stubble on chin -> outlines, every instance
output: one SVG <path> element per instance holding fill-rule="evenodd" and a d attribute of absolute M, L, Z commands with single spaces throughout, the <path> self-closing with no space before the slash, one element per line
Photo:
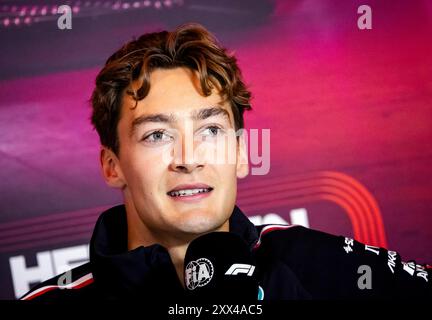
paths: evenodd
<path fill-rule="evenodd" d="M 199 235 L 215 231 L 229 231 L 224 229 L 228 229 L 225 223 L 227 221 L 219 221 L 221 220 L 214 217 L 202 216 L 196 216 L 185 220 L 178 223 L 178 228 L 184 232 L 192 234 Z"/>

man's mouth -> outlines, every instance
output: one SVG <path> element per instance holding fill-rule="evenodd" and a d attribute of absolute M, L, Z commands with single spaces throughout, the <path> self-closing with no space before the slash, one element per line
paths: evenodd
<path fill-rule="evenodd" d="M 195 182 L 196 183 L 180 184 L 178 185 L 166 193 L 171 197 L 176 198 L 181 198 L 185 197 L 186 199 L 190 197 L 191 199 L 198 198 L 207 197 L 206 193 L 210 193 L 213 189 L 213 187 L 212 187 L 207 184 L 203 183 Z"/>
<path fill-rule="evenodd" d="M 168 195 L 172 197 L 186 197 L 191 196 L 202 193 L 208 193 L 212 191 L 214 189 L 211 187 L 207 188 L 203 188 L 187 189 L 183 189 L 172 191 L 167 192 Z"/>

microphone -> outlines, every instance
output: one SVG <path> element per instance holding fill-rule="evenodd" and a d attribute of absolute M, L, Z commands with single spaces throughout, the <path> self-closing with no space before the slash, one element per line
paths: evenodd
<path fill-rule="evenodd" d="M 217 300 L 242 301 L 257 301 L 258 293 L 258 285 L 256 265 L 251 250 L 243 239 L 238 235 L 228 232 L 213 232 L 201 236 L 195 239 L 190 243 L 186 252 L 184 263 L 185 267 L 184 271 L 186 295 L 189 299 L 197 301 L 213 301 Z"/>

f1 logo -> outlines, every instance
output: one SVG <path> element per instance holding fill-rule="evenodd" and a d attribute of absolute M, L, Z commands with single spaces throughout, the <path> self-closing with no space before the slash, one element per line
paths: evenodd
<path fill-rule="evenodd" d="M 226 272 L 225 275 L 235 275 L 243 273 L 248 275 L 246 276 L 252 276 L 253 273 L 255 269 L 255 266 L 247 264 L 234 263 Z"/>

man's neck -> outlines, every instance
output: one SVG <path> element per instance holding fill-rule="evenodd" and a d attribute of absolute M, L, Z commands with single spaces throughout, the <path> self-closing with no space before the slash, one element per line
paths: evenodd
<path fill-rule="evenodd" d="M 125 202 L 127 214 L 128 236 L 128 250 L 132 250 L 141 246 L 149 246 L 157 243 L 163 246 L 168 252 L 177 274 L 179 280 L 184 288 L 184 261 L 187 249 L 191 241 L 200 236 L 198 235 L 191 235 L 180 238 L 174 238 L 167 236 L 163 236 L 154 234 L 143 224 L 134 208 L 128 208 L 127 202 Z M 227 221 L 224 225 L 220 226 L 217 231 L 229 231 L 229 222 Z"/>
<path fill-rule="evenodd" d="M 192 238 L 186 240 L 174 239 L 169 239 L 169 237 L 159 237 L 155 235 L 143 224 L 134 208 L 128 208 L 127 202 L 126 204 L 128 232 L 128 250 L 132 250 L 141 246 L 149 246 L 158 243 L 167 249 L 181 284 L 184 286 L 184 274 L 183 276 L 185 254 L 189 244 L 194 239 Z M 160 238 L 163 238 L 163 242 Z"/>
<path fill-rule="evenodd" d="M 186 244 L 173 247 L 167 249 L 169 253 L 173 264 L 175 268 L 176 272 L 181 284 L 182 284 L 183 288 L 185 287 L 184 280 L 184 261 L 186 253 L 189 243 Z"/>
<path fill-rule="evenodd" d="M 136 229 L 128 228 L 128 250 L 132 250 L 140 246 L 148 246 L 157 243 L 161 245 L 166 248 L 170 256 L 172 262 L 174 266 L 179 280 L 184 288 L 184 261 L 187 249 L 190 241 L 177 244 L 168 244 L 165 242 L 155 240 L 151 241 L 146 236 L 141 233 L 138 233 Z"/>
<path fill-rule="evenodd" d="M 148 246 L 157 243 L 161 245 L 166 248 L 170 256 L 172 262 L 175 268 L 176 272 L 181 284 L 182 284 L 184 288 L 184 277 L 183 273 L 184 267 L 184 260 L 187 249 L 190 241 L 183 242 L 175 244 L 163 242 L 153 238 L 149 238 L 150 231 L 144 232 L 140 231 L 135 228 L 128 228 L 128 250 L 132 250 L 138 247 L 143 246 Z"/>

